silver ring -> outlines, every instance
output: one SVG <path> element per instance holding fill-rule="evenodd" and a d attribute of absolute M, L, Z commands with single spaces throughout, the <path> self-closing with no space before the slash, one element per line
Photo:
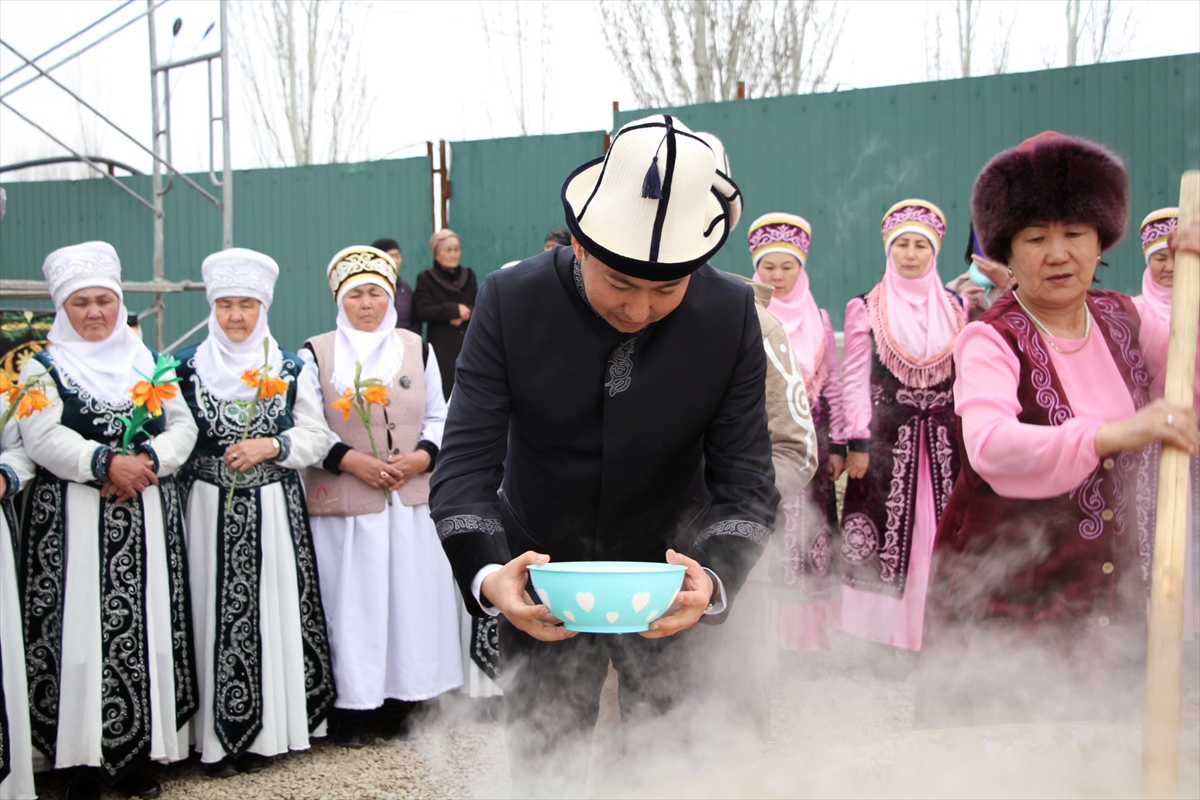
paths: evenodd
<path fill-rule="evenodd" d="M 1168 413 L 1166 419 L 1166 427 L 1174 427 L 1174 421 L 1173 414 Z"/>
<path fill-rule="evenodd" d="M 231 457 L 231 460 L 237 460 L 240 456 L 240 454 L 235 452 Z"/>

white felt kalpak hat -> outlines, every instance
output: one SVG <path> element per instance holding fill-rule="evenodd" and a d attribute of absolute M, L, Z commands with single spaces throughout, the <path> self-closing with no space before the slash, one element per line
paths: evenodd
<path fill-rule="evenodd" d="M 605 157 L 583 164 L 568 177 L 562 188 L 562 198 L 568 227 L 586 250 L 609 267 L 632 277 L 655 281 L 669 281 L 684 277 L 709 261 L 725 242 L 735 220 L 725 193 L 741 195 L 726 175 L 718 178 L 719 163 L 711 145 L 670 115 L 657 115 L 625 124 L 616 134 Z"/>
<path fill-rule="evenodd" d="M 269 308 L 273 298 L 273 290 L 280 270 L 274 259 L 262 253 L 245 248 L 231 248 L 209 255 L 202 263 L 202 273 L 208 302 L 212 305 L 222 297 L 248 297 L 259 300 L 264 308 Z"/>
<path fill-rule="evenodd" d="M 731 178 L 731 168 L 726 149 L 720 139 L 713 134 L 706 132 L 696 132 L 696 136 L 710 145 L 716 158 L 717 172 L 714 182 L 714 187 L 725 199 L 729 205 L 730 215 L 729 227 L 731 231 L 736 227 L 743 211 L 743 200 L 740 190 Z"/>

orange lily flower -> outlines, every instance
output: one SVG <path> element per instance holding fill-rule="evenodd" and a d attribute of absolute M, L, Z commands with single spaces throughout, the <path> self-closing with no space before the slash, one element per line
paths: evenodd
<path fill-rule="evenodd" d="M 250 370 L 245 370 L 241 378 L 249 387 L 258 388 L 260 378 L 259 377 L 260 372 L 257 368 Z"/>
<path fill-rule="evenodd" d="M 37 388 L 28 390 L 22 397 L 17 411 L 19 418 L 26 418 L 30 416 L 34 413 L 50 406 L 51 403 L 42 390 Z"/>
<path fill-rule="evenodd" d="M 15 395 L 20 389 L 20 385 L 15 383 L 9 379 L 6 371 L 0 368 L 0 394 L 8 393 L 10 403 L 15 399 Z"/>
<path fill-rule="evenodd" d="M 267 376 L 262 381 L 260 388 L 260 396 L 265 399 L 279 394 L 283 394 L 287 392 L 289 388 L 289 383 L 281 378 Z"/>
<path fill-rule="evenodd" d="M 386 403 L 387 397 L 387 387 L 381 385 L 367 386 L 363 391 L 364 398 L 368 403 L 382 405 Z"/>
<path fill-rule="evenodd" d="M 132 400 L 136 406 L 144 406 L 153 418 L 162 415 L 162 402 L 175 397 L 177 392 L 175 384 L 167 383 L 156 386 L 146 381 L 139 381 L 131 391 Z"/>
<path fill-rule="evenodd" d="M 332 408 L 342 411 L 344 420 L 349 420 L 351 412 L 351 405 L 353 398 L 353 391 L 350 389 L 346 389 L 342 397 L 330 404 Z"/>

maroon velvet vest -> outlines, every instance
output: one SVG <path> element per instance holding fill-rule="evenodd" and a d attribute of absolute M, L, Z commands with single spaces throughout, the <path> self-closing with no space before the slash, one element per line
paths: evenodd
<path fill-rule="evenodd" d="M 1148 454 L 1127 452 L 1103 458 L 1095 471 L 1069 493 L 1041 501 L 1001 497 L 972 468 L 966 456 L 960 421 L 958 436 L 963 467 L 939 526 L 930 591 L 931 619 L 969 621 L 1008 619 L 1019 627 L 1049 622 L 1067 624 L 1095 616 L 1102 625 L 1124 618 L 1144 617 L 1145 578 L 1150 556 L 1154 497 L 1145 464 Z M 1008 292 L 980 319 L 1001 333 L 1020 363 L 1018 393 L 1021 409 L 1018 419 L 1024 424 L 1059 425 L 1074 416 L 1042 337 Z M 1138 343 L 1140 319 L 1130 298 L 1112 291 L 1089 291 L 1087 300 L 1097 334 L 1103 335 L 1125 387 L 1137 409 L 1147 404 L 1150 381 Z"/>

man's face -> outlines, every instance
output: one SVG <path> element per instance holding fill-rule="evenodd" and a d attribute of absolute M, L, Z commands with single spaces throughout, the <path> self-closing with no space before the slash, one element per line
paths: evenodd
<path fill-rule="evenodd" d="M 587 298 L 593 309 L 609 324 L 622 333 L 632 334 L 665 317 L 677 308 L 684 298 L 691 276 L 665 282 L 651 281 L 628 276 L 608 267 L 586 252 L 581 244 L 573 238 L 572 245 L 580 264 Z"/>

